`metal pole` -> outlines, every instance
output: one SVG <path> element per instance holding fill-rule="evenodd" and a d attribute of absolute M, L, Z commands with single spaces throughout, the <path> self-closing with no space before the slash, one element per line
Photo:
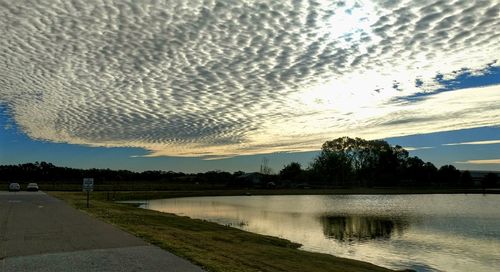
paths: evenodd
<path fill-rule="evenodd" d="M 87 208 L 89 208 L 89 190 L 87 190 Z"/>

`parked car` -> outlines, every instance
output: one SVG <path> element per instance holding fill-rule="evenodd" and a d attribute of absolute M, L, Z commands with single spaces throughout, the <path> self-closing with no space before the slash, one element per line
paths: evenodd
<path fill-rule="evenodd" d="M 36 184 L 38 183 L 29 183 L 26 188 L 27 191 L 38 191 L 39 189 L 38 185 Z"/>
<path fill-rule="evenodd" d="M 14 191 L 20 191 L 20 187 L 21 188 L 19 184 L 17 183 L 10 183 L 9 186 L 9 191 L 13 192 Z"/>

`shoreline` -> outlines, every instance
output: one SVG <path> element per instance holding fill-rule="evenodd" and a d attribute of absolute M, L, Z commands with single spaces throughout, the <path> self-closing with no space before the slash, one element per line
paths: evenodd
<path fill-rule="evenodd" d="M 481 194 L 486 195 L 491 194 L 495 195 L 500 193 L 500 189 L 489 189 L 485 190 L 479 189 L 423 189 L 391 188 L 357 188 L 355 189 L 250 189 L 246 190 L 240 189 L 234 190 L 228 189 L 220 190 L 198 190 L 144 191 L 126 191 L 104 192 L 98 192 L 108 195 L 110 199 L 117 201 L 138 200 L 145 200 L 167 198 L 198 197 L 211 196 L 247 196 L 270 195 L 400 195 L 423 194 Z"/>

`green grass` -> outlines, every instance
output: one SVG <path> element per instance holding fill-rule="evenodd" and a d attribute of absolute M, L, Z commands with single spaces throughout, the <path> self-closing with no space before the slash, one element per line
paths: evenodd
<path fill-rule="evenodd" d="M 368 263 L 349 259 L 341 258 L 326 254 L 315 253 L 299 250 L 300 245 L 284 239 L 256 234 L 209 222 L 175 215 L 137 208 L 133 205 L 116 203 L 111 201 L 107 201 L 108 195 L 102 192 L 92 192 L 91 208 L 87 210 L 85 194 L 73 192 L 50 192 L 50 194 L 65 201 L 74 207 L 137 236 L 147 241 L 195 263 L 210 271 L 295 271 L 299 272 L 312 271 L 316 272 L 331 271 L 392 271 Z M 115 195 L 115 199 L 148 199 L 160 197 L 195 196 L 196 192 L 120 192 Z M 233 195 L 244 191 L 233 191 Z"/>

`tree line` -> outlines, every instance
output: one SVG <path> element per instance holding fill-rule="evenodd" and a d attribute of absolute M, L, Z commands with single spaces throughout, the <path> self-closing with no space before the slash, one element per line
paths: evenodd
<path fill-rule="evenodd" d="M 425 162 L 417 156 L 409 156 L 409 152 L 399 145 L 392 146 L 383 140 L 367 140 L 359 138 L 342 137 L 324 143 L 320 153 L 312 162 L 308 168 L 304 169 L 296 161 L 287 165 L 280 171 L 280 179 L 292 182 L 306 182 L 311 184 L 352 187 L 368 187 L 379 186 L 390 187 L 394 186 L 455 187 L 472 187 L 476 185 L 469 171 L 460 171 L 452 165 L 444 165 L 438 168 L 430 162 Z M 497 186 L 498 176 L 493 173 L 489 173 L 480 180 L 479 186 L 488 187 Z"/>
<path fill-rule="evenodd" d="M 219 171 L 210 171 L 203 173 L 192 174 L 188 173 L 169 171 L 163 171 L 159 170 L 138 172 L 126 170 L 98 169 L 97 168 L 87 169 L 82 169 L 56 166 L 51 163 L 45 162 L 36 162 L 34 163 L 27 163 L 15 165 L 0 165 L 0 181 L 9 182 L 41 182 L 39 183 L 50 182 L 81 183 L 83 178 L 94 178 L 95 182 L 103 183 L 122 182 L 180 182 L 211 183 L 217 182 L 228 183 L 236 176 L 242 174 L 238 172 L 232 174 L 227 172 Z"/>
<path fill-rule="evenodd" d="M 393 146 L 382 140 L 368 140 L 357 138 L 342 137 L 324 143 L 318 156 L 304 170 L 299 163 L 295 162 L 285 165 L 278 174 L 271 175 L 266 162 L 265 167 L 261 167 L 261 173 L 249 175 L 241 171 L 231 173 L 223 171 L 211 171 L 195 174 L 170 171 L 149 171 L 137 172 L 126 170 L 98 169 L 81 169 L 55 166 L 51 163 L 43 162 L 28 163 L 15 165 L 0 165 L 0 181 L 25 183 L 29 182 L 48 183 L 59 183 L 80 184 L 83 178 L 92 177 L 96 183 L 112 185 L 121 184 L 151 183 L 158 184 L 184 184 L 211 185 L 202 188 L 209 188 L 215 186 L 219 188 L 288 187 L 390 187 L 394 186 L 433 187 L 460 187 L 467 188 L 476 186 L 489 187 L 497 187 L 498 177 L 495 173 L 488 174 L 476 184 L 469 171 L 460 171 L 451 165 L 445 165 L 438 168 L 430 162 L 426 162 L 415 156 L 409 156 L 408 151 L 398 145 Z"/>

